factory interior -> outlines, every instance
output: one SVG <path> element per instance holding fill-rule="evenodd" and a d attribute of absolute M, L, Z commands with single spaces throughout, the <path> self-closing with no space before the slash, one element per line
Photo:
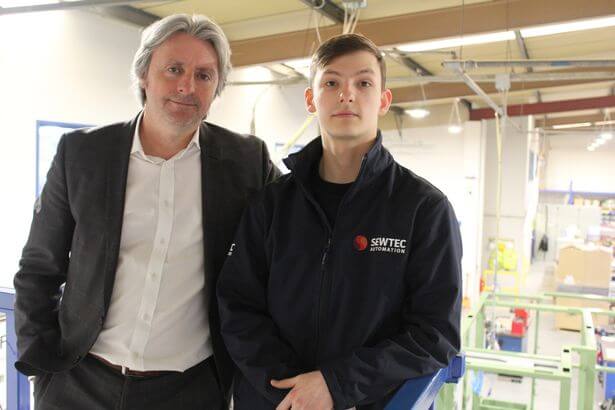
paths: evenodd
<path fill-rule="evenodd" d="M 384 144 L 398 163 L 431 182 L 449 198 L 458 220 L 463 244 L 463 306 L 461 334 L 465 371 L 456 383 L 443 384 L 435 401 L 436 409 L 491 409 L 564 410 L 615 409 L 615 154 L 615 0 L 135 0 L 0 0 L 0 114 L 5 158 L 0 163 L 0 184 L 2 188 L 0 285 L 9 295 L 32 217 L 32 205 L 40 193 L 61 135 L 73 129 L 102 125 L 132 118 L 141 108 L 132 91 L 129 72 L 143 27 L 174 13 L 203 14 L 219 23 L 230 42 L 233 68 L 226 89 L 214 100 L 206 120 L 239 133 L 255 135 L 266 143 L 275 165 L 287 172 L 282 160 L 320 134 L 317 120 L 305 109 L 304 96 L 312 53 L 321 42 L 340 33 L 362 33 L 380 48 L 387 64 L 387 86 L 394 96 L 390 110 L 379 122 Z M 16 378 L 8 375 L 7 351 L 14 350 L 7 335 L 13 325 L 7 314 L 1 321 L 0 408 L 15 408 Z"/>

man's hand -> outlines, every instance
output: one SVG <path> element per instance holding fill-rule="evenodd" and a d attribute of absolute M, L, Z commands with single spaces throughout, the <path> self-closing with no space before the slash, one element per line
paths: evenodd
<path fill-rule="evenodd" d="M 292 389 L 277 407 L 276 410 L 302 410 L 306 409 L 313 410 L 329 410 L 333 409 L 333 401 L 321 371 L 313 371 L 290 378 L 282 380 L 270 380 L 273 387 L 280 389 Z"/>

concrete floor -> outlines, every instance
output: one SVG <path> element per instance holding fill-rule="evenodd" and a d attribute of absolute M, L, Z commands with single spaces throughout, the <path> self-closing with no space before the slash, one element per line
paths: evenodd
<path fill-rule="evenodd" d="M 521 380 L 513 381 L 508 377 L 493 375 L 485 375 L 483 387 L 483 395 L 490 395 L 492 399 L 511 401 L 520 403 L 529 404 L 531 395 L 532 380 L 526 377 Z M 540 314 L 538 347 L 537 354 L 559 356 L 562 345 L 579 344 L 581 340 L 579 332 L 559 330 L 555 328 L 555 319 L 554 314 L 546 312 Z M 552 264 L 538 262 L 532 266 L 525 285 L 524 294 L 535 294 L 545 291 L 555 290 L 555 284 Z M 560 387 L 559 383 L 545 380 L 536 380 L 534 410 L 559 410 Z M 578 387 L 576 382 L 578 370 L 574 370 L 571 397 L 571 409 L 578 409 L 577 402 Z M 595 391 L 594 409 L 600 409 L 599 405 L 604 399 L 604 394 L 600 385 L 596 382 Z M 530 331 L 528 335 L 528 352 L 533 352 L 534 331 L 530 321 Z"/>

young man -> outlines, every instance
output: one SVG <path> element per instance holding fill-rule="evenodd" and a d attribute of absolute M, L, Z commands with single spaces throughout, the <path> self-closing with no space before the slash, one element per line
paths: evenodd
<path fill-rule="evenodd" d="M 214 286 L 248 197 L 277 175 L 262 141 L 204 122 L 212 101 L 223 90 L 230 67 L 230 46 L 221 28 L 204 16 L 172 15 L 157 22 L 144 31 L 132 68 L 143 110 L 132 121 L 69 133 L 62 138 L 34 213 L 31 230 L 15 279 L 16 299 L 15 308 L 19 355 L 16 367 L 24 374 L 35 375 L 34 399 L 37 409 L 137 410 L 216 409 L 227 408 L 234 367 L 221 339 Z"/>
<path fill-rule="evenodd" d="M 429 374 L 448 364 L 460 347 L 459 333 L 461 289 L 460 261 L 462 252 L 457 220 L 446 196 L 426 181 L 396 163 L 382 144 L 382 137 L 377 127 L 378 117 L 386 114 L 392 99 L 391 91 L 385 88 L 385 64 L 378 48 L 365 37 L 353 34 L 334 37 L 321 45 L 312 59 L 310 86 L 305 93 L 307 110 L 317 115 L 323 135 L 284 161 L 292 172 L 267 187 L 246 210 L 217 286 L 223 338 L 239 370 L 233 389 L 236 409 L 313 409 L 382 408 L 405 379 Z"/>

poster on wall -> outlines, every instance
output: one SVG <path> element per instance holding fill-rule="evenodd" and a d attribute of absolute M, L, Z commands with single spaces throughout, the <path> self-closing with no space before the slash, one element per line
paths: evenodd
<path fill-rule="evenodd" d="M 35 192 L 37 199 L 40 194 L 45 183 L 47 173 L 50 167 L 56 151 L 58 143 L 62 135 L 73 130 L 83 128 L 90 127 L 89 125 L 48 121 L 42 121 L 38 120 L 36 128 L 36 173 Z"/>

